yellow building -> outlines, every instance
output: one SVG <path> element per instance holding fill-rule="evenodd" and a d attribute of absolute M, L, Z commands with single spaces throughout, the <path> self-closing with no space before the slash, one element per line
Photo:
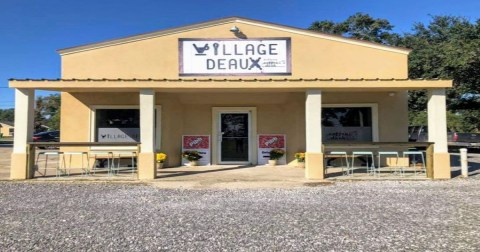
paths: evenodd
<path fill-rule="evenodd" d="M 182 136 L 209 136 L 208 164 L 258 164 L 262 158 L 259 147 L 259 136 L 275 134 L 286 140 L 286 162 L 291 163 L 295 152 L 306 152 L 306 178 L 322 179 L 324 175 L 324 161 L 323 144 L 331 142 L 365 142 L 378 143 L 407 142 L 408 113 L 407 102 L 407 90 L 428 89 L 429 141 L 433 143 L 433 178 L 450 178 L 450 170 L 446 134 L 445 89 L 451 87 L 452 80 L 408 80 L 408 57 L 410 50 L 248 19 L 234 17 L 60 50 L 62 71 L 61 79 L 45 80 L 10 80 L 9 86 L 16 89 L 16 129 L 14 150 L 12 157 L 12 179 L 28 178 L 26 145 L 31 140 L 34 90 L 62 91 L 61 126 L 61 142 L 74 142 L 116 141 L 115 137 L 141 142 L 138 167 L 139 179 L 155 179 L 154 153 L 161 151 L 169 154 L 167 166 L 181 166 Z"/>
<path fill-rule="evenodd" d="M 0 123 L 0 133 L 1 133 L 3 137 L 12 137 L 14 134 L 14 124 L 9 122 L 2 122 L 4 123 Z"/>

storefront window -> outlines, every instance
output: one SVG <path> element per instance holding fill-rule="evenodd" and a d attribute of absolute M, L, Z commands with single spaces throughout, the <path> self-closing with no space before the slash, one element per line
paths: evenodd
<path fill-rule="evenodd" d="M 140 142 L 140 124 L 139 109 L 97 109 L 95 115 L 96 113 L 95 122 L 95 141 L 100 142 Z"/>
<path fill-rule="evenodd" d="M 322 131 L 323 141 L 327 143 L 330 142 L 370 142 L 373 140 L 372 135 L 372 107 L 327 107 L 322 109 Z"/>

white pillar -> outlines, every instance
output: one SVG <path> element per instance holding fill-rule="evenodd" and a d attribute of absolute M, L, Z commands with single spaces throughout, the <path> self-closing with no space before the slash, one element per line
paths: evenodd
<path fill-rule="evenodd" d="M 322 148 L 322 128 L 321 121 L 322 99 L 322 94 L 321 90 L 316 89 L 314 90 L 307 90 L 306 93 L 305 114 L 306 122 L 306 161 L 305 174 L 306 178 L 311 179 L 323 179 L 324 177 L 323 157 Z"/>
<path fill-rule="evenodd" d="M 461 148 L 460 151 L 460 157 L 461 169 L 461 173 L 462 177 L 468 177 L 468 150 L 465 148 Z"/>
<path fill-rule="evenodd" d="M 32 141 L 34 121 L 34 102 L 35 90 L 31 89 L 15 89 L 15 122 L 14 145 L 12 155 L 10 177 L 13 179 L 26 179 L 30 176 L 28 171 L 29 169 L 27 159 L 27 142 Z"/>
<path fill-rule="evenodd" d="M 433 163 L 434 169 L 434 178 L 451 178 L 450 163 L 450 158 L 448 153 L 447 132 L 446 103 L 446 97 L 444 88 L 429 90 L 428 95 L 428 141 L 434 143 L 434 153 L 433 157 L 434 161 Z"/>
<path fill-rule="evenodd" d="M 321 90 L 308 90 L 306 93 L 306 102 L 305 106 L 306 114 L 306 152 L 315 152 L 322 153 L 322 138 L 321 115 L 321 109 L 322 97 Z"/>
<path fill-rule="evenodd" d="M 139 179 L 153 179 L 156 177 L 155 154 L 155 91 L 152 89 L 141 89 L 140 92 L 140 132 L 141 150 L 139 156 L 138 173 Z"/>

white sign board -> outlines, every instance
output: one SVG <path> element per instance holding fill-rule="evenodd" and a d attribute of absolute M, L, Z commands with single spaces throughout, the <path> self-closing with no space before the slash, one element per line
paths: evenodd
<path fill-rule="evenodd" d="M 179 39 L 179 76 L 225 75 L 291 75 L 291 69 L 290 38 L 266 38 L 262 39 Z"/>
<path fill-rule="evenodd" d="M 183 135 L 182 138 L 182 153 L 185 151 L 197 151 L 202 157 L 202 158 L 198 160 L 198 165 L 210 165 L 210 135 Z M 182 165 L 189 165 L 189 161 L 183 158 L 182 159 Z"/>
<path fill-rule="evenodd" d="M 286 152 L 286 134 L 258 134 L 258 164 L 261 165 L 267 164 L 270 156 L 270 151 L 274 149 L 281 149 Z M 286 155 L 285 155 L 279 159 L 277 164 L 281 164 L 286 165 Z"/>
<path fill-rule="evenodd" d="M 138 128 L 98 128 L 98 132 L 97 141 L 100 142 L 140 142 L 140 129 Z"/>

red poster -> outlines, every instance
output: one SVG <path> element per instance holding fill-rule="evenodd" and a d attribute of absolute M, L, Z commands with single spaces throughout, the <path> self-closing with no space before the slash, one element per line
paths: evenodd
<path fill-rule="evenodd" d="M 285 148 L 285 136 L 283 135 L 260 135 L 259 138 L 259 148 Z"/>
<path fill-rule="evenodd" d="M 209 136 L 207 135 L 205 136 L 183 136 L 183 149 L 208 149 L 210 148 L 209 143 Z"/>

